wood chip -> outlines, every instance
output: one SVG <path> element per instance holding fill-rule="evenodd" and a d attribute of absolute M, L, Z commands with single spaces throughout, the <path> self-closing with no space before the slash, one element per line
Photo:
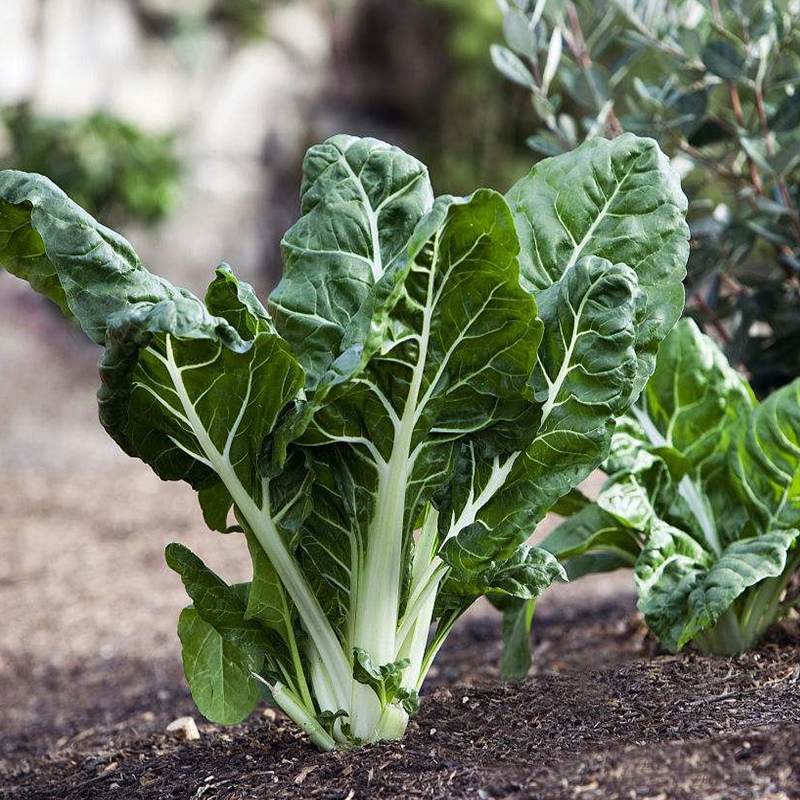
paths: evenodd
<path fill-rule="evenodd" d="M 174 720 L 166 726 L 166 731 L 171 734 L 186 741 L 195 741 L 201 738 L 199 730 L 193 717 L 185 716 Z"/>
<path fill-rule="evenodd" d="M 304 782 L 308 775 L 316 769 L 316 766 L 312 765 L 313 766 L 307 766 L 301 769 L 300 773 L 295 777 L 293 781 L 295 785 L 300 785 Z"/>

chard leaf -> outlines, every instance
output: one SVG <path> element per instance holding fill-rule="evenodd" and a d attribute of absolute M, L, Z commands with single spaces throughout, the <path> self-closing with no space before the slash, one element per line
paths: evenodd
<path fill-rule="evenodd" d="M 622 567 L 633 567 L 640 552 L 643 534 L 627 525 L 597 505 L 591 505 L 563 521 L 539 545 L 565 563 L 568 576 L 572 580 L 590 572 L 610 571 Z"/>
<path fill-rule="evenodd" d="M 402 690 L 400 685 L 403 677 L 403 670 L 410 665 L 410 660 L 406 658 L 390 663 L 379 665 L 375 663 L 369 653 L 360 648 L 354 648 L 353 676 L 356 681 L 373 689 L 380 700 L 382 707 L 392 702 L 396 697 L 413 706 L 416 698 L 416 693 L 409 690 Z"/>
<path fill-rule="evenodd" d="M 186 479 L 196 488 L 208 488 L 218 482 L 201 441 L 209 438 L 214 448 L 232 464 L 240 480 L 258 496 L 259 481 L 251 454 L 257 452 L 283 408 L 303 385 L 303 372 L 276 333 L 248 285 L 239 285 L 226 266 L 220 268 L 207 296 L 208 304 L 146 271 L 128 242 L 95 221 L 45 178 L 12 171 L 0 172 L 0 263 L 62 306 L 94 341 L 107 347 L 101 362 L 100 418 L 104 426 L 125 451 L 146 461 L 164 479 Z M 221 528 L 224 518 L 219 496 L 212 497 L 210 519 Z"/>
<path fill-rule="evenodd" d="M 491 601 L 502 613 L 502 628 L 503 648 L 500 664 L 500 674 L 502 679 L 508 681 L 517 681 L 525 678 L 531 666 L 530 635 L 536 600 L 524 600 L 508 596 L 499 595 L 491 597 Z"/>
<path fill-rule="evenodd" d="M 634 270 L 647 301 L 644 316 L 636 330 L 637 375 L 630 397 L 635 398 L 653 370 L 658 345 L 680 316 L 684 301 L 682 284 L 688 252 L 688 229 L 684 220 L 687 205 L 677 174 L 653 141 L 626 134 L 609 141 L 601 138 L 589 140 L 568 154 L 541 161 L 507 193 L 515 217 L 521 243 L 520 266 L 523 284 L 536 295 L 561 279 L 584 257 L 591 255 L 627 265 Z"/>
<path fill-rule="evenodd" d="M 253 577 L 249 589 L 244 615 L 244 620 L 255 620 L 278 633 L 284 641 L 288 641 L 290 633 L 287 629 L 287 620 L 290 624 L 292 614 L 283 587 L 272 564 L 267 557 L 262 547 L 251 533 L 247 533 L 247 543 L 253 566 Z"/>
<path fill-rule="evenodd" d="M 179 574 L 193 603 L 194 610 L 226 640 L 254 660 L 261 658 L 272 649 L 271 641 L 261 626 L 246 616 L 247 603 L 239 595 L 187 548 L 181 544 L 173 543 L 167 546 L 165 553 L 168 566 Z"/>
<path fill-rule="evenodd" d="M 182 331 L 182 337 L 166 330 L 148 313 L 140 315 L 134 309 L 110 319 L 108 333 L 109 346 L 101 362 L 102 389 L 99 394 L 101 421 L 126 452 L 147 462 L 164 479 L 186 479 L 197 488 L 206 488 L 218 482 L 226 473 L 239 482 L 256 502 L 260 502 L 263 487 L 257 457 L 264 440 L 273 429 L 283 408 L 299 393 L 303 383 L 303 372 L 278 335 L 260 331 L 242 352 L 233 351 L 217 339 L 195 338 L 191 329 Z M 214 284 L 230 284 L 232 276 L 221 270 L 210 291 L 210 296 L 221 297 Z"/>
<path fill-rule="evenodd" d="M 711 558 L 705 548 L 686 533 L 659 520 L 654 524 L 635 567 L 634 574 L 638 598 L 638 607 L 642 612 L 649 627 L 667 647 L 673 650 L 678 649 L 687 615 L 687 598 L 702 580 L 711 563 Z"/>
<path fill-rule="evenodd" d="M 800 379 L 776 391 L 757 407 L 750 416 L 746 428 L 740 429 L 728 455 L 734 487 L 751 520 L 760 532 L 773 528 L 790 529 L 800 524 Z"/>
<path fill-rule="evenodd" d="M 449 574 L 437 598 L 436 615 L 443 617 L 451 613 L 459 614 L 478 597 L 485 596 L 504 614 L 502 632 L 504 644 L 500 667 L 503 680 L 518 680 L 524 678 L 530 666 L 529 639 L 535 601 L 555 580 L 566 580 L 566 573 L 555 557 L 541 548 L 521 545 L 508 561 L 493 565 L 479 573 L 467 574 L 454 571 Z"/>
<path fill-rule="evenodd" d="M 178 633 L 182 646 L 182 659 L 184 671 L 195 703 L 202 714 L 211 721 L 224 725 L 239 724 L 258 706 L 260 694 L 257 682 L 250 676 L 254 666 L 253 659 L 218 633 L 214 627 L 205 621 L 193 607 L 187 607 L 181 613 L 178 623 Z"/>
<path fill-rule="evenodd" d="M 678 646 L 682 646 L 693 639 L 699 633 L 712 627 L 722 615 L 745 590 L 766 579 L 780 576 L 786 567 L 788 550 L 795 545 L 799 532 L 795 530 L 785 531 L 772 531 L 766 534 L 737 541 L 730 544 L 704 577 L 703 581 L 693 590 L 688 599 L 689 611 Z"/>
<path fill-rule="evenodd" d="M 231 514 L 233 506 L 233 500 L 226 486 L 222 483 L 214 483 L 198 491 L 198 500 L 200 504 L 204 520 L 210 529 L 224 533 L 242 532 L 242 528 L 237 524 L 231 524 Z"/>
<path fill-rule="evenodd" d="M 743 523 L 735 520 L 738 504 L 732 494 L 726 472 L 726 454 L 741 420 L 746 419 L 756 404 L 748 383 L 729 364 L 715 344 L 699 330 L 693 320 L 685 319 L 679 322 L 663 343 L 655 371 L 640 399 L 618 428 L 607 467 L 610 472 L 632 472 L 647 488 L 658 513 L 677 526 L 697 533 L 711 552 L 719 553 L 724 544 L 735 539 Z M 664 483 L 664 473 L 653 469 L 648 456 L 666 464 L 674 480 L 673 497 Z"/>
<path fill-rule="evenodd" d="M 476 451 L 461 453 L 460 458 L 468 463 L 457 470 L 455 495 L 465 499 L 450 504 L 461 507 L 460 514 L 449 514 L 451 533 L 441 555 L 451 565 L 462 570 L 480 569 L 496 559 L 508 558 L 561 496 L 586 477 L 606 457 L 616 414 L 626 406 L 636 376 L 635 327 L 643 309 L 635 273 L 624 265 L 613 265 L 599 258 L 582 259 L 554 285 L 539 294 L 539 311 L 548 334 L 542 341 L 529 385 L 540 408 L 540 419 L 532 441 L 518 454 L 490 461 Z"/>
<path fill-rule="evenodd" d="M 340 351 L 340 344 L 346 328 L 376 282 L 403 257 L 416 225 L 434 201 L 426 167 L 402 151 L 374 139 L 337 136 L 309 150 L 304 161 L 301 194 L 301 218 L 283 237 L 284 276 L 268 301 L 278 329 L 307 371 L 311 389 Z"/>
<path fill-rule="evenodd" d="M 669 459 L 670 450 L 687 461 L 693 474 L 697 476 L 711 469 L 715 460 L 721 458 L 729 445 L 733 424 L 739 419 L 747 416 L 756 405 L 752 391 L 744 378 L 730 366 L 723 354 L 710 338 L 702 334 L 693 320 L 687 318 L 680 321 L 665 339 L 660 349 L 656 368 L 639 401 L 621 428 L 609 464 L 609 470 L 632 469 L 631 459 L 637 458 L 642 446 Z"/>
<path fill-rule="evenodd" d="M 206 305 L 218 317 L 226 320 L 243 339 L 250 340 L 260 333 L 274 333 L 275 329 L 267 311 L 258 298 L 252 286 L 236 278 L 227 264 L 222 264 L 216 271 L 216 278 L 210 285 L 205 298 Z"/>
<path fill-rule="evenodd" d="M 0 263 L 12 274 L 29 282 L 35 290 L 57 303 L 65 314 L 75 318 L 89 338 L 98 344 L 106 344 L 106 333 L 110 320 L 134 314 L 140 320 L 148 319 L 148 330 L 169 331 L 175 335 L 219 341 L 236 351 L 246 350 L 246 344 L 226 321 L 212 316 L 198 299 L 146 270 L 128 242 L 116 233 L 99 224 L 45 177 L 14 171 L 0 171 Z"/>
<path fill-rule="evenodd" d="M 626 475 L 609 482 L 603 489 L 598 497 L 597 504 L 599 509 L 606 512 L 626 527 L 641 531 L 649 530 L 655 518 L 655 513 L 645 490 L 634 475 Z"/>
<path fill-rule="evenodd" d="M 799 534 L 797 530 L 784 531 L 780 530 L 739 540 L 727 546 L 719 558 L 710 562 L 708 554 L 683 532 L 664 526 L 654 530 L 636 566 L 635 573 L 640 608 L 649 626 L 669 649 L 677 650 L 703 632 L 709 630 L 747 589 L 765 579 L 780 576 L 786 566 L 788 551 L 795 543 Z"/>
<path fill-rule="evenodd" d="M 561 516 L 566 517 L 576 513 L 591 504 L 592 501 L 579 488 L 575 487 L 566 494 L 563 495 L 551 509 L 555 513 Z"/>
<path fill-rule="evenodd" d="M 566 580 L 566 574 L 563 568 L 552 554 L 541 548 L 521 545 L 509 559 L 492 565 L 479 572 L 469 572 L 451 571 L 442 587 L 438 600 L 441 610 L 437 616 L 453 610 L 462 610 L 479 597 L 487 595 L 492 599 L 496 596 L 507 596 L 526 600 L 537 599 L 554 580 Z"/>

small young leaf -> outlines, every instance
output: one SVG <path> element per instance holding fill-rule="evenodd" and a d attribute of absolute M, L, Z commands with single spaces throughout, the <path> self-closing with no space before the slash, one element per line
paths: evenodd
<path fill-rule="evenodd" d="M 376 666 L 369 653 L 360 648 L 354 648 L 353 675 L 355 680 L 373 689 L 384 707 L 390 703 L 397 697 L 402 677 L 402 671 L 410 665 L 410 661 L 407 657 L 394 662 Z M 407 691 L 402 699 L 408 699 Z"/>
<path fill-rule="evenodd" d="M 547 94 L 551 83 L 556 74 L 560 63 L 562 51 L 562 35 L 560 27 L 555 27 L 549 44 L 545 66 L 542 75 L 542 81 L 541 88 L 545 95 Z"/>

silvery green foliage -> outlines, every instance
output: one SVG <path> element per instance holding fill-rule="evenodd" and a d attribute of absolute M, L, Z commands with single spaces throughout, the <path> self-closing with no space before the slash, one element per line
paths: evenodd
<path fill-rule="evenodd" d="M 103 350 L 99 398 L 101 423 L 126 452 L 147 462 L 165 480 L 186 480 L 196 489 L 209 528 L 244 538 L 253 561 L 252 581 L 230 587 L 181 544 L 167 547 L 167 564 L 181 576 L 192 602 L 178 621 L 185 671 L 199 709 L 214 721 L 233 724 L 250 714 L 261 695 L 279 706 L 322 748 L 402 735 L 432 660 L 457 619 L 479 597 L 533 599 L 564 572 L 552 554 L 523 543 L 543 515 L 606 457 L 616 418 L 630 406 L 652 371 L 657 347 L 680 314 L 688 242 L 680 183 L 654 142 L 628 135 L 611 142 L 597 141 L 536 167 L 505 196 L 484 188 L 467 198 L 434 197 L 425 166 L 403 152 L 376 140 L 339 136 L 310 149 L 305 159 L 300 218 L 283 238 L 284 276 L 266 305 L 223 264 L 203 300 L 149 273 L 124 239 L 97 223 L 45 178 L 16 172 L 0 172 L 0 263 L 57 303 Z"/>
<path fill-rule="evenodd" d="M 628 131 L 655 138 L 680 169 L 689 199 L 689 218 L 693 241 L 688 268 L 688 310 L 702 325 L 724 340 L 730 361 L 745 364 L 760 395 L 800 375 L 800 353 L 794 344 L 800 331 L 800 220 L 797 191 L 800 174 L 800 94 L 796 91 L 800 60 L 800 6 L 787 0 L 573 0 L 502 0 L 506 45 L 493 47 L 494 64 L 509 80 L 528 89 L 541 130 L 529 138 L 529 146 L 546 157 L 570 150 L 586 139 Z"/>
<path fill-rule="evenodd" d="M 693 640 L 701 649 L 716 653 L 738 653 L 753 646 L 784 609 L 783 593 L 800 564 L 800 550 L 796 547 L 800 517 L 800 380 L 789 384 L 758 405 L 745 379 L 730 366 L 714 343 L 689 320 L 681 320 L 662 344 L 655 371 L 643 394 L 617 427 L 606 469 L 610 476 L 596 501 L 566 519 L 541 545 L 563 560 L 571 577 L 632 565 L 640 607 L 650 628 L 669 649 L 676 650 Z"/>

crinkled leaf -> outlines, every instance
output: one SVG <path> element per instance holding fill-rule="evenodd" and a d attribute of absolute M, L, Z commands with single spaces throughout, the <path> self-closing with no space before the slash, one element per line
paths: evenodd
<path fill-rule="evenodd" d="M 749 512 L 751 520 L 761 532 L 773 528 L 790 529 L 800 524 L 800 380 L 797 380 L 772 394 L 752 412 L 745 429 L 741 430 L 729 453 L 732 480 L 739 497 Z"/>
<path fill-rule="evenodd" d="M 651 451 L 663 447 L 672 448 L 690 463 L 692 470 L 699 474 L 708 462 L 720 456 L 729 445 L 733 423 L 748 414 L 756 405 L 753 393 L 746 381 L 730 364 L 713 341 L 701 332 L 694 321 L 688 318 L 680 321 L 661 344 L 655 370 L 631 415 L 632 419 L 622 428 L 621 435 L 635 438 Z M 628 452 L 635 458 L 640 446 L 626 449 L 623 443 L 615 444 L 610 463 L 610 470 L 630 469 L 630 464 L 623 459 Z"/>
<path fill-rule="evenodd" d="M 736 538 L 741 526 L 734 518 L 738 505 L 732 494 L 725 467 L 726 453 L 739 427 L 755 406 L 753 394 L 746 382 L 729 364 L 715 344 L 699 330 L 693 321 L 686 319 L 679 322 L 663 343 L 654 373 L 637 403 L 618 428 L 606 468 L 612 472 L 622 471 L 635 474 L 648 489 L 652 502 L 662 517 L 686 530 L 696 530 L 711 551 L 719 552 L 720 547 Z M 664 474 L 648 466 L 648 458 L 663 462 L 672 474 L 676 495 L 673 501 L 664 490 Z"/>
<path fill-rule="evenodd" d="M 436 616 L 445 616 L 452 613 L 459 614 L 480 596 L 487 596 L 498 608 L 505 609 L 509 603 L 505 598 L 516 598 L 522 600 L 535 600 L 556 580 L 566 580 L 565 570 L 554 556 L 541 548 L 521 545 L 510 559 L 493 564 L 479 572 L 464 572 L 452 570 L 441 587 L 437 600 Z"/>
<path fill-rule="evenodd" d="M 687 598 L 699 584 L 711 564 L 711 558 L 704 547 L 683 531 L 658 521 L 653 527 L 635 567 L 634 573 L 638 598 L 638 606 L 644 615 L 648 625 L 665 645 L 674 650 L 678 649 L 687 616 Z"/>
<path fill-rule="evenodd" d="M 151 330 L 149 315 L 141 319 L 135 312 L 113 319 L 109 331 L 109 347 L 100 364 L 103 387 L 99 395 L 101 422 L 126 451 L 143 459 L 164 479 L 186 479 L 200 489 L 218 482 L 220 473 L 229 469 L 257 501 L 261 496 L 262 483 L 257 458 L 266 436 L 272 431 L 284 407 L 299 393 L 303 383 L 303 372 L 278 335 L 259 332 L 243 352 L 235 352 L 218 340 L 193 338 L 190 331 L 184 336 L 154 334 Z M 213 497 L 217 521 L 221 518 L 224 495 Z M 214 281 L 229 284 L 231 276 L 223 272 Z"/>
<path fill-rule="evenodd" d="M 530 387 L 542 413 L 532 442 L 520 453 L 507 458 L 488 461 L 478 452 L 460 454 L 469 463 L 458 472 L 467 500 L 450 526 L 459 533 L 446 542 L 442 555 L 448 563 L 462 570 L 478 569 L 492 561 L 509 556 L 558 499 L 593 471 L 606 456 L 616 415 L 628 402 L 636 374 L 635 332 L 643 309 L 634 271 L 593 257 L 580 260 L 563 278 L 539 294 L 539 309 L 547 334 L 540 345 Z"/>
<path fill-rule="evenodd" d="M 144 459 L 165 479 L 186 479 L 197 488 L 206 488 L 217 482 L 200 439 L 207 433 L 220 453 L 227 454 L 240 471 L 252 471 L 251 450 L 257 451 L 285 404 L 296 395 L 303 383 L 302 371 L 270 326 L 264 311 L 248 285 L 238 285 L 227 267 L 220 268 L 208 294 L 208 308 L 197 298 L 145 270 L 129 243 L 91 218 L 45 178 L 9 171 L 0 172 L 0 263 L 62 306 L 94 341 L 107 346 L 101 364 L 100 417 L 107 430 L 128 453 Z M 220 497 L 213 498 L 211 520 L 221 527 Z M 245 413 L 256 404 L 262 414 Z M 194 411 L 201 422 L 195 425 Z"/>
<path fill-rule="evenodd" d="M 309 387 L 313 386 L 339 353 L 343 333 L 373 286 L 404 254 L 416 225 L 434 202 L 426 167 L 403 151 L 374 139 L 337 136 L 308 150 L 303 165 L 301 217 L 282 239 L 283 278 L 268 300 L 278 329 L 309 374 Z"/>
<path fill-rule="evenodd" d="M 241 532 L 242 528 L 231 521 L 231 514 L 233 507 L 233 500 L 226 486 L 222 483 L 215 483 L 199 490 L 198 497 L 204 520 L 210 529 L 224 533 Z"/>
<path fill-rule="evenodd" d="M 648 531 L 655 517 L 655 512 L 650 502 L 647 492 L 634 475 L 624 475 L 606 485 L 598 496 L 597 505 L 599 509 L 607 513 L 627 527 L 641 531 Z"/>
<path fill-rule="evenodd" d="M 654 141 L 625 134 L 612 140 L 591 139 L 566 155 L 541 161 L 509 191 L 508 198 L 515 216 L 521 243 L 520 266 L 524 285 L 536 294 L 562 278 L 584 257 L 592 255 L 632 267 L 647 298 L 645 314 L 636 331 L 637 375 L 631 398 L 635 398 L 652 371 L 658 345 L 682 313 L 684 298 L 682 285 L 688 253 L 688 229 L 684 221 L 687 205 L 678 176 Z"/>
<path fill-rule="evenodd" d="M 250 340 L 261 332 L 274 333 L 275 329 L 267 311 L 260 301 L 251 285 L 236 278 L 227 264 L 222 264 L 216 271 L 216 278 L 209 287 L 205 299 L 206 306 L 218 317 L 225 319 L 239 334 L 244 339 Z"/>
<path fill-rule="evenodd" d="M 415 714 L 419 711 L 420 703 L 419 694 L 415 689 L 411 689 L 400 687 L 395 694 L 395 700 L 400 701 L 403 710 L 410 716 Z"/>
<path fill-rule="evenodd" d="M 786 567 L 787 553 L 798 537 L 798 531 L 774 531 L 734 542 L 727 547 L 719 558 L 710 563 L 707 553 L 696 546 L 691 538 L 681 532 L 664 528 L 656 532 L 643 552 L 635 571 L 640 608 L 649 626 L 667 647 L 676 651 L 700 633 L 711 628 L 745 590 L 768 578 L 779 576 Z"/>
<path fill-rule="evenodd" d="M 128 242 L 116 233 L 102 226 L 66 196 L 58 187 L 42 176 L 7 170 L 0 172 L 0 263 L 11 273 L 29 282 L 34 289 L 57 303 L 67 315 L 74 317 L 88 336 L 98 344 L 106 344 L 106 332 L 111 321 L 135 314 L 139 320 L 148 319 L 148 330 L 169 331 L 175 335 L 218 340 L 234 350 L 246 350 L 246 345 L 226 321 L 212 316 L 198 299 L 185 290 L 177 288 L 146 270 Z"/>
<path fill-rule="evenodd" d="M 682 646 L 693 639 L 698 633 L 712 627 L 722 615 L 745 590 L 766 579 L 780 576 L 786 567 L 788 551 L 795 543 L 799 534 L 797 530 L 785 531 L 775 531 L 759 536 L 743 539 L 729 545 L 705 576 L 701 584 L 694 589 L 688 598 L 689 614 L 678 645 Z"/>

